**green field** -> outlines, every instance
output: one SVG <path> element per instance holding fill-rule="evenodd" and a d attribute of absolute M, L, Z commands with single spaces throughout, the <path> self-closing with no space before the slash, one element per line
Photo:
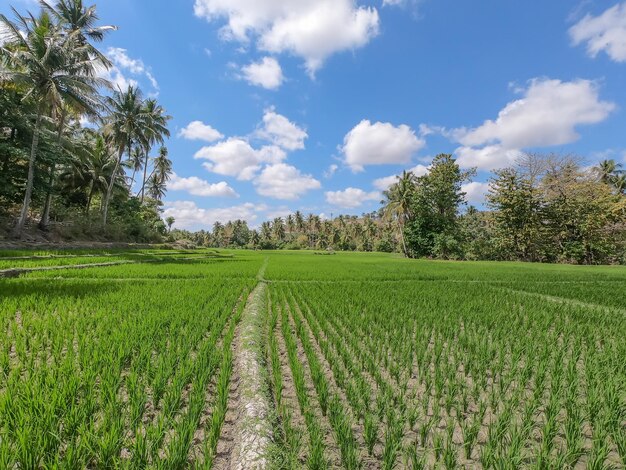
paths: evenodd
<path fill-rule="evenodd" d="M 320 256 L 310 252 L 184 251 L 150 250 L 83 252 L 0 252 L 0 269 L 25 268 L 20 277 L 0 281 L 0 468 L 229 468 L 237 440 L 238 408 L 246 398 L 239 386 L 240 333 L 251 292 L 262 292 L 254 347 L 262 372 L 259 376 L 270 410 L 266 419 L 271 430 L 271 444 L 265 449 L 269 468 L 538 468 L 625 468 L 626 452 L 626 268 L 504 263 L 407 260 L 394 255 L 344 253 Z M 77 269 L 72 266 L 98 263 L 120 262 L 112 265 Z M 37 266 L 60 269 L 36 271 Z"/>

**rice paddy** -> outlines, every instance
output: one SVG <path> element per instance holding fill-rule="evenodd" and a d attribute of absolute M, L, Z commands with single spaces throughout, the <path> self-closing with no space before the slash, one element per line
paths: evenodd
<path fill-rule="evenodd" d="M 111 253 L 0 253 L 0 269 L 62 267 L 46 271 L 27 270 L 16 278 L 0 280 L 0 468 L 230 468 L 238 443 L 238 409 L 246 398 L 241 387 L 240 345 L 255 342 L 263 397 L 269 405 L 265 426 L 271 430 L 271 441 L 265 450 L 266 468 L 412 468 L 569 468 L 592 469 L 624 468 L 626 461 L 626 268 L 590 267 L 512 263 L 409 261 L 393 255 L 345 253 L 321 257 L 308 252 L 184 251 L 136 250 Z M 254 321 L 244 321 L 250 294 L 261 284 L 264 288 L 256 292 Z M 104 260 L 121 262 L 110 266 L 84 267 Z M 243 323 L 252 336 L 240 337 Z"/>

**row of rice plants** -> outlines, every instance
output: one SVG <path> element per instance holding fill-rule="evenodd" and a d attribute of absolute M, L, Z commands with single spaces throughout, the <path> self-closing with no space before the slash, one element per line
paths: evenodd
<path fill-rule="evenodd" d="M 227 281 L 193 280 L 167 284 L 151 281 L 114 283 L 104 280 L 56 280 L 25 279 L 1 281 L 0 323 L 0 468 L 31 468 L 63 466 L 74 468 L 130 465 L 136 468 L 152 465 L 168 468 L 184 467 L 190 460 L 209 469 L 225 413 L 232 362 L 230 343 L 246 297 L 253 284 L 252 280 Z M 192 441 L 197 433 L 203 434 L 202 449 L 193 448 Z M 202 416 L 209 416 L 201 426 Z"/>
<path fill-rule="evenodd" d="M 93 279 L 129 280 L 154 279 L 206 279 L 223 280 L 232 279 L 236 282 L 240 279 L 249 279 L 254 278 L 263 260 L 260 256 L 254 254 L 249 256 L 232 259 L 224 257 L 214 257 L 194 259 L 179 259 L 165 258 L 159 262 L 149 263 L 140 263 L 102 267 L 94 267 L 78 270 L 65 270 L 45 271 L 28 273 L 23 277 L 48 279 L 53 278 L 93 280 Z"/>
<path fill-rule="evenodd" d="M 293 296 L 292 315 L 309 328 L 362 430 L 369 451 L 386 469 L 398 464 L 403 453 L 406 465 L 440 462 L 447 467 L 466 466 L 531 465 L 554 468 L 582 465 L 598 468 L 623 465 L 626 412 L 626 351 L 623 339 L 626 335 L 623 317 L 568 304 L 558 304 L 498 287 L 468 283 L 401 282 L 388 285 L 349 282 L 332 284 L 310 283 L 277 284 L 276 288 L 288 299 Z"/>

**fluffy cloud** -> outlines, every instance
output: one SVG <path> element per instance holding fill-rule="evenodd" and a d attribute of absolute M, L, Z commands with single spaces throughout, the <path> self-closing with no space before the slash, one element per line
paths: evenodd
<path fill-rule="evenodd" d="M 278 147 L 274 146 L 265 146 L 259 149 L 252 148 L 248 142 L 240 138 L 233 137 L 212 146 L 206 146 L 201 149 L 195 154 L 194 158 L 199 159 L 205 159 L 210 161 L 203 164 L 206 169 L 215 173 L 228 176 L 234 176 L 241 180 L 250 180 L 254 178 L 256 174 L 260 169 L 263 163 L 277 163 L 285 159 L 286 155 L 284 151 Z"/>
<path fill-rule="evenodd" d="M 126 49 L 121 48 L 109 47 L 107 50 L 106 55 L 114 65 L 108 70 L 102 71 L 102 75 L 113 83 L 117 87 L 124 91 L 130 85 L 137 86 L 137 77 L 145 77 L 150 83 L 155 92 L 159 90 L 159 86 L 157 81 L 148 67 L 139 59 L 132 59 L 128 54 Z M 136 78 L 127 78 L 123 72 L 128 72 Z"/>
<path fill-rule="evenodd" d="M 376 192 L 366 192 L 361 189 L 351 187 L 341 191 L 329 191 L 325 193 L 326 201 L 330 204 L 343 208 L 355 208 L 360 206 L 367 201 L 379 201 L 381 197 L 380 193 Z"/>
<path fill-rule="evenodd" d="M 586 124 L 592 124 L 604 121 L 615 107 L 612 103 L 600 101 L 597 88 L 594 82 L 587 80 L 577 80 L 570 82 L 563 82 L 559 80 L 533 79 L 523 97 L 508 104 L 500 112 L 496 121 L 488 120 L 475 129 L 460 129 L 455 132 L 458 141 L 466 146 L 476 146 L 498 142 L 506 148 L 516 148 L 561 145 L 573 142 L 579 138 L 575 126 Z"/>
<path fill-rule="evenodd" d="M 471 204 L 477 205 L 481 204 L 485 202 L 485 196 L 489 189 L 489 183 L 473 182 L 462 185 L 462 191 L 466 193 L 466 200 Z"/>
<path fill-rule="evenodd" d="M 194 176 L 186 178 L 173 174 L 170 181 L 168 183 L 168 189 L 180 191 L 185 191 L 192 195 L 210 197 L 239 197 L 235 190 L 224 181 L 212 184 L 204 180 Z"/>
<path fill-rule="evenodd" d="M 326 58 L 337 52 L 361 47 L 379 33 L 379 17 L 376 8 L 357 6 L 354 0 L 298 0 L 294 1 L 274 0 L 195 0 L 194 11 L 197 16 L 212 21 L 225 18 L 226 23 L 221 30 L 222 37 L 248 43 L 253 37 L 261 50 L 277 53 L 287 52 L 303 58 L 308 71 L 312 74 L 321 67 Z"/>
<path fill-rule="evenodd" d="M 456 148 L 455 155 L 460 166 L 465 168 L 476 167 L 485 170 L 491 170 L 506 167 L 515 163 L 523 153 L 521 150 L 504 148 L 502 145 L 491 145 L 480 148 L 464 147 Z"/>
<path fill-rule="evenodd" d="M 261 61 L 251 63 L 241 68 L 241 77 L 246 80 L 249 84 L 262 87 L 266 89 L 274 90 L 279 88 L 282 84 L 284 79 L 281 67 L 277 60 L 271 57 L 264 57 Z"/>
<path fill-rule="evenodd" d="M 212 142 L 220 139 L 224 137 L 221 133 L 212 127 L 200 121 L 194 121 L 189 123 L 187 127 L 183 128 L 178 134 L 178 136 L 190 140 L 200 140 L 208 142 Z"/>
<path fill-rule="evenodd" d="M 278 163 L 272 165 L 266 166 L 258 177 L 254 181 L 257 191 L 260 195 L 283 200 L 295 200 L 310 190 L 320 189 L 321 183 L 310 175 L 303 174 L 296 168 L 290 165 L 283 163 Z"/>
<path fill-rule="evenodd" d="M 308 135 L 305 131 L 289 120 L 286 117 L 276 113 L 273 107 L 265 110 L 262 126 L 256 131 L 255 135 L 260 138 L 269 141 L 275 145 L 287 150 L 305 149 L 304 142 Z"/>
<path fill-rule="evenodd" d="M 387 190 L 389 187 L 397 182 L 399 175 L 391 175 L 391 176 L 379 178 L 373 181 L 373 186 L 382 191 Z M 422 176 L 429 172 L 429 167 L 421 164 L 414 167 L 407 170 L 407 171 L 411 172 L 416 176 Z"/>
<path fill-rule="evenodd" d="M 576 24 L 570 28 L 569 33 L 574 45 L 578 45 L 582 43 L 586 43 L 588 56 L 595 57 L 599 53 L 603 51 L 613 60 L 617 62 L 626 62 L 626 2 L 615 5 L 605 11 L 600 15 L 595 17 L 588 14 Z"/>
<path fill-rule="evenodd" d="M 176 219 L 174 226 L 182 229 L 197 230 L 202 228 L 206 229 L 210 229 L 213 224 L 218 221 L 224 223 L 230 220 L 242 219 L 246 221 L 250 224 L 254 224 L 258 217 L 258 213 L 266 209 L 265 205 L 257 205 L 249 203 L 223 208 L 213 208 L 209 209 L 199 208 L 194 201 L 174 201 L 166 203 L 163 215 L 164 218 L 171 216 Z"/>
<path fill-rule="evenodd" d="M 507 165 L 525 148 L 563 145 L 576 141 L 579 137 L 577 126 L 599 123 L 606 119 L 615 108 L 613 103 L 600 100 L 596 84 L 588 80 L 578 80 L 567 82 L 549 79 L 535 79 L 530 81 L 527 90 L 522 90 L 523 97 L 508 104 L 500 111 L 496 120 L 487 120 L 481 126 L 471 129 L 464 128 L 452 130 L 451 137 L 463 145 L 457 152 L 461 166 L 477 166 L 483 169 L 491 169 Z"/>
<path fill-rule="evenodd" d="M 409 162 L 414 154 L 425 145 L 424 141 L 416 136 L 414 131 L 406 125 L 401 125 L 396 127 L 389 123 L 377 122 L 373 124 L 368 120 L 363 120 L 350 131 L 345 137 L 342 149 L 347 164 L 354 171 L 363 171 L 365 165 L 396 164 L 405 164 Z"/>

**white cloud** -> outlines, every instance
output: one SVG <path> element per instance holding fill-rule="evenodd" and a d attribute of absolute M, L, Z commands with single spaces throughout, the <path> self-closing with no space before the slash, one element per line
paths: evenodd
<path fill-rule="evenodd" d="M 389 189 L 389 187 L 397 182 L 399 175 L 391 175 L 391 176 L 379 178 L 373 181 L 373 186 L 382 191 Z M 413 173 L 417 177 L 425 175 L 429 171 L 429 167 L 424 165 L 420 164 L 416 166 L 407 170 L 408 171 Z"/>
<path fill-rule="evenodd" d="M 272 143 L 275 145 L 287 150 L 296 150 L 305 148 L 304 142 L 308 135 L 305 131 L 289 120 L 286 117 L 276 113 L 274 108 L 267 108 L 264 113 L 262 127 L 255 132 L 256 136 Z"/>
<path fill-rule="evenodd" d="M 366 192 L 358 188 L 349 187 L 342 191 L 329 191 L 325 193 L 326 201 L 330 204 L 343 208 L 355 208 L 361 206 L 367 201 L 378 201 L 382 198 L 379 192 Z"/>
<path fill-rule="evenodd" d="M 598 16 L 592 16 L 588 14 L 576 24 L 570 28 L 569 33 L 574 45 L 578 45 L 582 43 L 586 43 L 588 56 L 595 57 L 603 50 L 613 61 L 620 62 L 626 62 L 626 1 L 608 9 Z"/>
<path fill-rule="evenodd" d="M 113 64 L 108 70 L 102 68 L 99 73 L 100 76 L 108 80 L 117 88 L 124 91 L 130 86 L 138 87 L 138 78 L 142 77 L 148 80 L 155 91 L 159 91 L 159 86 L 149 67 L 144 64 L 142 60 L 138 59 L 134 59 L 129 56 L 126 49 L 113 47 L 109 47 L 105 54 Z M 128 77 L 126 73 L 130 74 L 133 78 Z"/>
<path fill-rule="evenodd" d="M 264 57 L 260 62 L 253 62 L 241 68 L 242 78 L 246 80 L 249 84 L 262 87 L 266 89 L 275 90 L 279 88 L 283 83 L 284 79 L 281 67 L 277 60 L 271 57 Z"/>
<path fill-rule="evenodd" d="M 336 164 L 331 164 L 328 168 L 324 173 L 324 177 L 327 178 L 327 179 L 332 177 L 336 173 L 339 168 L 340 167 Z"/>
<path fill-rule="evenodd" d="M 163 215 L 164 218 L 171 216 L 176 219 L 174 226 L 178 228 L 194 230 L 202 229 L 210 229 L 214 223 L 218 221 L 224 223 L 230 220 L 235 220 L 240 219 L 252 224 L 257 220 L 259 212 L 267 208 L 263 205 L 257 205 L 249 203 L 223 208 L 213 208 L 207 209 L 198 207 L 195 202 L 189 201 L 174 201 L 166 203 Z"/>
<path fill-rule="evenodd" d="M 134 74 L 143 74 L 145 71 L 145 65 L 141 60 L 137 59 L 133 59 L 128 56 L 126 49 L 111 47 L 109 47 L 107 51 L 107 55 L 110 60 L 119 67 L 127 70 Z"/>
<path fill-rule="evenodd" d="M 224 141 L 211 146 L 206 146 L 201 149 L 195 154 L 194 158 L 210 160 L 202 165 L 207 169 L 218 174 L 237 177 L 240 180 L 252 180 L 260 168 L 263 163 L 277 163 L 285 159 L 286 155 L 284 151 L 278 147 L 274 146 L 265 146 L 259 149 L 252 148 L 248 142 L 240 138 L 232 137 Z"/>
<path fill-rule="evenodd" d="M 310 190 L 320 189 L 321 183 L 310 175 L 303 174 L 296 168 L 290 165 L 283 163 L 279 163 L 266 166 L 258 177 L 253 181 L 259 194 L 265 196 L 283 200 L 295 200 Z"/>
<path fill-rule="evenodd" d="M 99 76 L 104 79 L 109 81 L 114 87 L 116 89 L 124 91 L 128 89 L 130 86 L 137 87 L 138 83 L 137 80 L 132 79 L 125 76 L 119 68 L 112 66 L 107 70 L 103 69 L 99 72 Z"/>
<path fill-rule="evenodd" d="M 472 129 L 462 128 L 453 130 L 450 135 L 463 146 L 457 150 L 459 162 L 463 167 L 476 166 L 482 169 L 491 169 L 508 165 L 517 157 L 522 149 L 534 147 L 545 147 L 569 144 L 579 139 L 578 126 L 599 123 L 606 119 L 615 108 L 613 103 L 600 100 L 596 84 L 588 80 L 575 80 L 570 82 L 548 79 L 535 79 L 530 81 L 527 89 L 521 90 L 523 97 L 509 103 L 500 111 L 496 120 L 488 120 L 478 127 Z"/>
<path fill-rule="evenodd" d="M 212 184 L 204 180 L 194 176 L 186 178 L 173 174 L 170 181 L 168 183 L 168 189 L 180 191 L 185 191 L 192 195 L 210 197 L 239 197 L 235 190 L 224 181 Z"/>
<path fill-rule="evenodd" d="M 485 170 L 491 170 L 506 167 L 515 163 L 523 153 L 520 149 L 507 149 L 500 145 L 490 145 L 480 148 L 464 147 L 459 147 L 455 152 L 458 164 L 464 168 L 476 167 Z"/>
<path fill-rule="evenodd" d="M 327 58 L 337 52 L 361 47 L 379 33 L 379 18 L 377 10 L 372 7 L 357 6 L 354 0 L 204 0 L 195 0 L 194 11 L 197 16 L 212 21 L 224 18 L 228 21 L 221 31 L 221 36 L 226 39 L 233 39 L 245 44 L 254 38 L 259 49 L 275 53 L 290 53 L 304 59 L 308 71 L 312 74 L 319 69 Z"/>
<path fill-rule="evenodd" d="M 345 161 L 353 171 L 363 171 L 365 165 L 396 164 L 405 164 L 409 162 L 414 154 L 425 145 L 424 140 L 418 138 L 410 127 L 404 124 L 396 127 L 389 123 L 377 122 L 373 124 L 368 120 L 363 120 L 345 136 L 342 150 L 345 156 Z"/>
<path fill-rule="evenodd" d="M 462 185 L 462 191 L 466 193 L 466 200 L 471 204 L 477 205 L 485 203 L 485 196 L 489 189 L 489 183 L 473 182 Z"/>
<path fill-rule="evenodd" d="M 522 98 L 509 103 L 500 111 L 497 120 L 487 120 L 479 127 L 472 129 L 459 129 L 455 131 L 455 136 L 460 143 L 467 146 L 476 146 L 498 142 L 507 148 L 540 147 L 566 144 L 577 140 L 579 136 L 575 130 L 578 125 L 598 123 L 606 119 L 615 108 L 613 103 L 600 101 L 596 84 L 588 80 L 577 80 L 570 82 L 547 79 L 533 79 Z"/>
<path fill-rule="evenodd" d="M 187 127 L 183 128 L 178 134 L 178 136 L 190 140 L 200 140 L 208 142 L 212 142 L 220 139 L 224 137 L 221 133 L 212 127 L 200 121 L 194 121 L 189 123 Z"/>

